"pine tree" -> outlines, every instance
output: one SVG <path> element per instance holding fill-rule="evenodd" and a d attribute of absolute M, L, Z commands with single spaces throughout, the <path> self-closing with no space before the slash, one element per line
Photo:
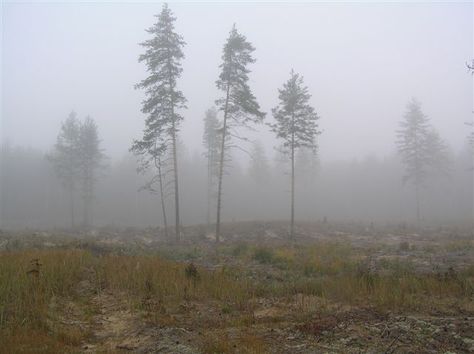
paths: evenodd
<path fill-rule="evenodd" d="M 403 163 L 405 166 L 405 174 L 403 178 L 403 183 L 412 182 L 415 188 L 416 210 L 416 218 L 418 225 L 421 218 L 420 194 L 427 177 L 437 171 L 441 171 L 448 172 L 449 157 L 447 147 L 438 134 L 430 124 L 428 117 L 422 112 L 420 103 L 413 98 L 408 104 L 404 118 L 400 123 L 400 128 L 397 132 L 397 139 L 396 144 Z"/>
<path fill-rule="evenodd" d="M 204 119 L 204 126 L 203 143 L 205 150 L 205 156 L 207 160 L 207 224 L 209 228 L 211 222 L 210 217 L 212 196 L 215 182 L 215 178 L 218 174 L 218 164 L 219 148 L 220 148 L 218 135 L 220 127 L 217 117 L 217 112 L 215 108 L 211 108 L 206 111 Z"/>
<path fill-rule="evenodd" d="M 92 218 L 91 207 L 95 192 L 95 186 L 98 176 L 98 170 L 104 167 L 103 162 L 105 156 L 100 146 L 100 141 L 97 126 L 93 119 L 88 116 L 80 125 L 79 129 L 78 160 L 79 161 L 78 166 L 80 170 L 80 176 L 82 188 L 82 193 L 84 210 L 83 217 L 83 224 L 85 228 L 92 224 Z"/>
<path fill-rule="evenodd" d="M 290 158 L 291 168 L 291 195 L 290 228 L 290 238 L 294 239 L 295 194 L 295 152 L 300 149 L 311 149 L 315 154 L 317 150 L 317 145 L 316 138 L 319 134 L 317 121 L 319 118 L 313 107 L 309 103 L 311 96 L 308 92 L 308 88 L 303 85 L 303 78 L 292 70 L 290 74 L 290 78 L 279 91 L 279 105 L 272 109 L 272 113 L 276 121 L 276 124 L 270 124 L 271 129 L 275 132 L 277 138 L 283 140 L 282 151 Z"/>
<path fill-rule="evenodd" d="M 254 123 L 261 123 L 266 113 L 260 112 L 260 107 L 250 89 L 248 85 L 248 75 L 250 71 L 247 66 L 255 62 L 251 54 L 255 50 L 251 43 L 247 41 L 246 37 L 238 33 L 237 29 L 234 25 L 225 44 L 223 49 L 222 62 L 220 66 L 221 72 L 216 83 L 217 88 L 223 92 L 223 97 L 215 101 L 219 111 L 223 112 L 223 121 L 219 162 L 217 202 L 216 235 L 216 242 L 220 241 L 221 202 L 222 194 L 222 183 L 226 151 L 231 147 L 230 142 L 230 137 L 239 137 L 234 129 L 241 127 L 247 127 Z"/>
<path fill-rule="evenodd" d="M 181 91 L 177 89 L 177 82 L 182 72 L 181 61 L 184 57 L 182 49 L 185 43 L 180 35 L 175 32 L 174 27 L 175 18 L 166 3 L 162 9 L 157 22 L 147 32 L 151 34 L 152 38 L 140 44 L 147 50 L 139 58 L 140 62 L 146 63 L 149 76 L 135 87 L 144 89 L 147 96 L 142 105 L 142 112 L 148 115 L 142 140 L 145 150 L 141 151 L 136 150 L 137 153 L 149 153 L 153 161 L 163 154 L 163 150 L 171 149 L 175 204 L 175 237 L 178 242 L 180 238 L 179 177 L 178 171 L 177 136 L 179 124 L 184 118 L 176 111 L 185 108 L 186 99 Z M 137 150 L 141 144 L 134 144 Z M 153 154 L 160 152 L 157 156 Z"/>
<path fill-rule="evenodd" d="M 403 178 L 403 182 L 412 181 L 415 187 L 416 209 L 416 217 L 418 224 L 420 220 L 420 189 L 426 178 L 426 170 L 429 163 L 429 159 L 427 147 L 427 139 L 429 128 L 429 122 L 427 116 L 422 113 L 420 103 L 413 98 L 408 104 L 404 119 L 400 124 L 400 129 L 397 133 L 398 138 L 397 143 L 398 150 L 406 169 L 406 173 Z"/>
<path fill-rule="evenodd" d="M 61 181 L 64 187 L 68 192 L 69 196 L 71 225 L 73 229 L 75 225 L 75 192 L 79 174 L 78 161 L 79 138 L 80 124 L 74 111 L 72 111 L 64 122 L 62 122 L 60 131 L 58 135 L 54 150 L 47 158 L 53 165 L 56 174 Z"/>

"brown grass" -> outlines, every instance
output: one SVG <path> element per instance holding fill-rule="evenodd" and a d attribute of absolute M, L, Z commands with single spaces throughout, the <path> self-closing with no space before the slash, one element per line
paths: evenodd
<path fill-rule="evenodd" d="M 82 340 L 84 334 L 74 329 L 67 330 L 62 328 L 55 331 L 54 324 L 56 314 L 51 310 L 49 306 L 53 297 L 60 297 L 64 298 L 74 296 L 74 287 L 80 279 L 80 275 L 83 267 L 91 263 L 93 257 L 81 251 L 22 251 L 20 252 L 4 253 L 0 254 L 0 336 L 4 339 L 0 350 L 4 352 L 30 352 L 34 349 L 40 352 L 50 353 L 66 352 Z M 37 271 L 32 276 L 31 265 L 33 259 L 42 265 L 37 267 Z"/>
<path fill-rule="evenodd" d="M 23 252 L 4 253 L 0 255 L 0 329 L 13 326 L 36 328 L 43 328 L 46 324 L 48 303 L 53 296 L 67 297 L 72 295 L 74 287 L 80 279 L 81 268 L 91 262 L 91 256 L 81 251 L 21 251 Z M 38 259 L 41 264 L 38 276 L 32 276 L 26 273 L 30 270 L 31 259 Z"/>
<path fill-rule="evenodd" d="M 370 255 L 369 251 L 355 250 L 348 243 L 320 242 L 310 246 L 263 246 L 239 245 L 227 253 L 249 268 L 252 264 L 260 266 L 262 274 L 250 277 L 241 274 L 234 267 L 223 267 L 210 271 L 202 267 L 169 260 L 150 255 L 95 255 L 83 250 L 58 250 L 0 252 L 0 336 L 2 340 L 1 353 L 30 352 L 34 349 L 46 353 L 69 352 L 78 347 L 91 334 L 76 329 L 57 325 L 61 308 L 51 306 L 54 298 L 74 302 L 80 309 L 78 316 L 86 322 L 91 320 L 93 311 L 86 295 L 77 291 L 81 280 L 87 279 L 94 292 L 108 291 L 126 297 L 131 307 L 142 310 L 152 325 L 176 326 L 180 323 L 176 315 L 180 305 L 197 303 L 217 307 L 224 316 L 216 322 L 220 335 L 208 333 L 202 335 L 200 347 L 204 353 L 234 353 L 237 345 L 241 353 L 267 353 L 265 341 L 244 329 L 255 325 L 254 306 L 256 298 L 280 299 L 296 310 L 295 319 L 326 311 L 330 303 L 364 307 L 373 307 L 380 311 L 430 311 L 439 309 L 440 304 L 450 306 L 469 302 L 474 293 L 474 266 L 460 271 L 452 269 L 441 273 L 419 274 L 412 265 L 395 261 L 386 261 L 379 265 L 383 271 L 376 271 L 369 266 Z M 228 326 L 237 329 L 239 334 L 231 337 L 224 331 Z M 278 279 L 266 276 L 270 270 L 280 275 Z M 314 325 L 307 331 L 320 331 Z"/>
<path fill-rule="evenodd" d="M 234 339 L 225 333 L 221 334 L 211 333 L 205 334 L 202 338 L 199 348 L 203 354 L 232 354 L 237 352 L 244 354 L 263 354 L 270 353 L 263 339 L 246 331 L 241 331 Z"/>
<path fill-rule="evenodd" d="M 165 305 L 179 303 L 185 300 L 217 300 L 240 306 L 252 297 L 252 290 L 248 282 L 239 281 L 224 269 L 211 272 L 199 267 L 195 268 L 198 274 L 196 278 L 187 276 L 186 269 L 186 264 L 166 260 L 153 256 L 115 256 L 111 255 L 102 258 L 98 268 L 98 275 L 106 288 L 113 291 L 124 291 L 132 298 L 152 297 Z"/>
<path fill-rule="evenodd" d="M 445 271 L 426 274 L 419 274 L 412 263 L 395 260 L 380 262 L 376 271 L 370 265 L 371 255 L 369 250 L 355 250 L 346 243 L 328 242 L 318 242 L 311 246 L 299 247 L 270 247 L 251 249 L 243 257 L 253 254 L 254 261 L 282 270 L 286 277 L 281 281 L 261 282 L 256 285 L 256 294 L 263 297 L 276 296 L 288 297 L 297 294 L 316 296 L 328 300 L 345 304 L 363 306 L 374 306 L 381 310 L 400 311 L 408 310 L 431 311 L 441 303 L 467 302 L 474 293 L 474 266 L 457 272 L 452 268 Z"/>

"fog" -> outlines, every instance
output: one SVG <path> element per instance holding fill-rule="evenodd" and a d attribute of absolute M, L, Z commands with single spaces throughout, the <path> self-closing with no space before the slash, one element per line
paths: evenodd
<path fill-rule="evenodd" d="M 473 78 L 466 65 L 473 59 L 473 7 L 472 3 L 283 3 L 176 3 L 168 4 L 176 18 L 175 29 L 185 40 L 182 77 L 176 83 L 187 99 L 187 109 L 179 110 L 184 118 L 178 133 L 179 142 L 180 195 L 183 225 L 206 223 L 207 205 L 207 164 L 202 143 L 205 113 L 220 96 L 215 83 L 219 76 L 222 50 L 233 24 L 255 47 L 255 63 L 250 65 L 249 86 L 266 115 L 265 123 L 273 123 L 272 108 L 278 104 L 278 91 L 293 69 L 302 75 L 311 96 L 310 103 L 320 117 L 317 156 L 296 156 L 296 220 L 335 220 L 392 223 L 415 222 L 414 189 L 410 183 L 403 183 L 404 167 L 396 146 L 396 132 L 413 96 L 421 103 L 421 108 L 448 147 L 450 160 L 449 175 L 432 174 L 421 189 L 421 218 L 425 223 L 470 222 L 473 216 L 472 146 L 468 143 L 470 128 L 465 124 L 473 120 Z M 89 114 L 96 122 L 106 163 L 98 176 L 93 201 L 92 224 L 141 227 L 162 225 L 159 195 L 139 190 L 151 176 L 137 174 L 137 158 L 129 152 L 132 142 L 142 135 L 146 115 L 139 110 L 146 93 L 133 87 L 147 76 L 146 66 L 137 59 L 145 51 L 139 44 L 151 37 L 145 30 L 154 24 L 163 4 L 112 2 L 35 3 L 5 2 L 2 9 L 2 20 L 1 209 L 0 228 L 69 227 L 68 195 L 45 156 L 52 152 L 61 124 L 73 109 L 81 120 Z M 281 144 L 266 125 L 256 125 L 254 131 L 244 131 L 250 141 L 234 150 L 223 180 L 223 221 L 288 219 L 290 194 L 289 165 L 276 148 Z M 266 164 L 256 173 L 253 169 L 252 141 L 262 143 Z M 173 220 L 173 198 L 167 195 L 169 222 Z M 212 223 L 217 204 L 212 196 Z M 78 192 L 78 214 L 82 207 Z"/>

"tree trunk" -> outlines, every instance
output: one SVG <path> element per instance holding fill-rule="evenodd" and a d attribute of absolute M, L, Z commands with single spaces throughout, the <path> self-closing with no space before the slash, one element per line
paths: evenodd
<path fill-rule="evenodd" d="M 208 173 L 207 180 L 208 184 L 207 189 L 207 228 L 209 231 L 211 222 L 210 219 L 211 201 L 212 181 L 212 160 L 210 144 L 208 144 L 208 154 L 207 152 L 208 160 L 208 168 L 207 175 Z"/>
<path fill-rule="evenodd" d="M 157 165 L 155 159 L 155 163 L 158 170 L 159 178 L 159 182 L 160 194 L 161 204 L 163 219 L 165 235 L 165 237 L 168 241 L 168 229 L 166 211 L 164 198 L 163 189 L 163 182 L 161 166 L 161 162 L 160 158 Z"/>
<path fill-rule="evenodd" d="M 295 141 L 294 126 L 294 117 L 292 117 L 292 130 L 291 151 L 291 211 L 290 232 L 290 236 L 291 240 L 294 240 L 294 217 L 295 189 L 295 149 L 294 145 Z"/>
<path fill-rule="evenodd" d="M 70 191 L 70 211 L 71 223 L 71 227 L 73 230 L 75 226 L 74 213 L 74 188 L 71 184 L 70 188 L 69 193 Z"/>
<path fill-rule="evenodd" d="M 175 128 L 174 111 L 173 114 L 173 130 L 172 134 L 173 154 L 173 166 L 174 170 L 175 194 L 175 233 L 176 241 L 179 242 L 180 240 L 180 221 L 179 198 L 179 193 L 178 172 L 177 159 L 176 136 Z"/>
<path fill-rule="evenodd" d="M 177 162 L 176 131 L 176 123 L 175 119 L 173 93 L 174 95 L 174 87 L 172 79 L 172 75 L 170 71 L 169 76 L 169 82 L 171 94 L 171 108 L 172 134 L 173 166 L 174 171 L 175 197 L 175 236 L 176 242 L 180 242 L 180 220 L 179 197 L 179 193 L 178 166 Z M 168 63 L 168 67 L 171 67 L 170 63 Z"/>
<path fill-rule="evenodd" d="M 90 166 L 86 166 L 84 174 L 84 184 L 83 197 L 84 203 L 83 208 L 84 206 L 83 213 L 83 224 L 84 228 L 89 228 L 92 224 L 92 217 L 91 208 L 92 202 L 94 195 L 94 183 L 93 172 Z"/>
<path fill-rule="evenodd" d="M 83 213 L 83 227 L 86 228 L 88 227 L 88 219 L 87 215 L 88 211 L 88 203 L 87 198 L 84 198 Z"/>
<path fill-rule="evenodd" d="M 222 137 L 220 156 L 219 170 L 218 185 L 217 208 L 216 227 L 216 244 L 220 242 L 220 225 L 221 203 L 222 186 L 223 172 L 224 159 L 225 151 L 225 144 L 227 124 L 228 108 L 230 88 L 230 84 L 228 82 L 224 112 L 223 130 Z"/>
<path fill-rule="evenodd" d="M 420 206 L 419 189 L 419 182 L 420 181 L 416 180 L 415 185 L 416 207 L 416 211 L 417 225 L 418 228 L 420 225 Z"/>
<path fill-rule="evenodd" d="M 415 131 L 415 175 L 415 186 L 416 208 L 416 213 L 417 227 L 421 226 L 420 225 L 420 212 L 419 191 L 419 187 L 421 183 L 421 178 L 422 170 L 421 163 L 419 155 L 420 145 L 419 147 L 418 133 L 419 132 Z"/>
<path fill-rule="evenodd" d="M 86 171 L 84 179 L 84 189 L 83 194 L 84 192 L 83 203 L 83 227 L 86 228 L 89 226 L 88 214 L 89 204 L 89 200 L 88 181 L 88 175 Z"/>

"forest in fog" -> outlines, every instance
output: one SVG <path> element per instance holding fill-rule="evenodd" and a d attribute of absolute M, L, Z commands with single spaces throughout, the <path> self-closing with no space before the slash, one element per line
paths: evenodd
<path fill-rule="evenodd" d="M 207 53 L 190 40 L 194 52 L 188 55 L 185 35 L 191 36 L 193 25 L 182 21 L 166 3 L 154 18 L 149 12 L 135 13 L 134 33 L 142 32 L 127 43 L 133 54 L 123 56 L 138 63 L 111 69 L 110 73 L 134 72 L 133 80 L 110 82 L 107 88 L 126 87 L 129 93 L 109 97 L 103 89 L 100 97 L 84 101 L 67 95 L 76 84 L 62 88 L 71 106 L 67 109 L 56 91 L 62 110 L 50 103 L 38 106 L 42 93 L 36 90 L 30 98 L 39 108 L 38 126 L 27 102 L 19 99 L 18 89 L 22 74 L 16 68 L 7 75 L 4 115 L 6 131 L 2 136 L 0 167 L 1 179 L 0 228 L 64 228 L 82 226 L 153 227 L 166 225 L 178 235 L 179 226 L 217 223 L 217 239 L 220 222 L 248 220 L 289 220 L 306 221 L 349 221 L 373 223 L 420 223 L 471 222 L 473 215 L 473 138 L 468 93 L 460 91 L 467 80 L 473 80 L 470 59 L 458 60 L 467 47 L 464 43 L 453 43 L 457 61 L 429 41 L 426 52 L 414 50 L 413 44 L 394 43 L 405 50 L 403 58 L 391 55 L 392 46 L 381 37 L 364 34 L 367 28 L 349 18 L 345 24 L 346 9 L 334 8 L 341 21 L 331 44 L 341 40 L 340 34 L 351 28 L 362 28 L 360 42 L 367 52 L 351 48 L 368 79 L 362 76 L 348 84 L 339 86 L 326 76 L 323 61 L 317 68 L 300 61 L 308 55 L 320 54 L 312 42 L 292 52 L 295 57 L 282 65 L 279 57 L 270 55 L 259 32 L 245 21 L 243 27 L 226 20 L 220 38 L 199 38 L 213 48 Z M 432 83 L 439 68 L 431 65 L 432 77 L 423 77 L 419 68 L 433 51 L 453 70 L 460 85 L 444 87 L 442 82 Z M 369 66 L 375 42 L 386 47 L 383 55 L 398 62 L 392 78 L 382 79 L 383 61 Z M 188 70 L 196 75 L 199 58 L 211 58 L 215 68 L 191 83 L 185 80 Z M 21 6 L 10 8 L 6 29 L 17 29 L 24 19 Z M 361 8 L 357 8 L 370 22 L 387 15 L 384 8 Z M 15 68 L 20 56 L 13 48 L 6 61 L 6 67 Z M 263 48 L 265 66 L 256 66 L 260 61 L 259 48 L 252 39 L 255 35 Z M 60 70 L 50 77 L 52 85 L 37 85 L 48 90 L 62 77 Z M 439 13 L 433 12 L 427 28 L 435 32 Z M 20 36 L 20 43 L 27 48 L 30 44 L 27 31 Z M 69 69 L 66 55 L 62 71 L 74 73 L 74 84 L 80 76 Z M 99 75 L 90 84 L 104 85 L 108 77 Z M 284 37 L 275 47 L 281 50 L 292 42 Z M 388 24 L 386 30 L 394 39 L 401 35 Z M 271 7 L 278 19 L 286 5 Z M 80 103 L 80 112 L 74 112 L 74 98 Z M 334 76 L 339 69 L 326 62 Z M 206 83 L 208 89 L 202 91 L 196 82 Z M 186 18 L 189 10 L 176 5 Z M 141 15 L 149 22 L 136 24 Z M 41 14 L 58 20 L 53 12 Z M 237 17 L 242 10 L 238 7 L 231 17 Z M 386 89 L 397 90 L 394 99 Z M 104 108 L 120 106 L 105 114 Z M 447 92 L 452 87 L 456 95 L 449 96 Z M 308 30 L 294 33 L 307 36 Z M 404 68 L 411 68 L 398 79 Z M 55 71 L 51 61 L 46 67 Z M 360 102 L 353 101 L 352 95 L 359 97 Z M 302 22 L 312 20 L 302 15 Z"/>
<path fill-rule="evenodd" d="M 335 161 L 322 164 L 308 156 L 299 156 L 297 160 L 298 182 L 296 193 L 298 218 L 302 220 L 323 220 L 324 216 L 330 221 L 354 221 L 391 223 L 414 222 L 415 216 L 413 187 L 402 183 L 403 167 L 394 152 L 392 157 L 384 159 L 368 156 L 362 159 L 347 161 Z M 3 145 L 1 162 L 2 180 L 2 228 L 33 228 L 70 227 L 69 196 L 55 175 L 52 166 L 46 159 L 44 151 L 12 146 Z M 234 161 L 226 179 L 224 221 L 288 219 L 289 184 L 288 165 L 281 161 L 276 153 L 267 153 L 245 163 Z M 136 160 L 134 156 L 128 155 L 120 159 L 108 161 L 98 182 L 94 204 L 93 224 L 99 226 L 161 226 L 162 220 L 158 196 L 144 191 L 137 192 L 145 184 L 146 176 L 136 174 Z M 422 219 L 431 224 L 453 221 L 471 222 L 472 218 L 472 171 L 470 167 L 472 157 L 468 144 L 465 149 L 452 154 L 451 176 L 432 176 L 422 193 Z M 185 225 L 207 223 L 207 175 L 206 160 L 202 153 L 192 153 L 183 146 L 180 152 L 182 179 L 182 218 Z M 78 222 L 82 221 L 81 199 L 78 194 Z"/>
<path fill-rule="evenodd" d="M 386 1 L 179 1 L 169 2 L 117 0 L 0 0 L 1 52 L 0 125 L 0 353 L 167 353 L 171 354 L 474 353 L 474 2 L 452 0 Z"/>

